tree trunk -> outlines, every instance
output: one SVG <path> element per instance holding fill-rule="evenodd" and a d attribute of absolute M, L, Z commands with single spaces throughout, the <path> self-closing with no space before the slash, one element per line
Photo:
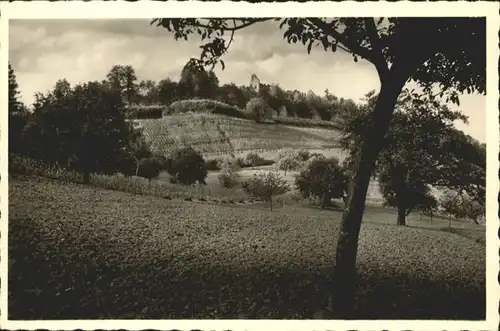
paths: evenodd
<path fill-rule="evenodd" d="M 270 207 L 270 211 L 272 211 L 272 206 L 273 208 L 272 202 L 272 198 L 269 199 Z"/>
<path fill-rule="evenodd" d="M 322 197 L 322 201 L 321 208 L 323 209 L 327 207 L 329 200 L 329 194 L 328 196 L 325 192 Z"/>
<path fill-rule="evenodd" d="M 397 225 L 405 226 L 406 224 L 406 210 L 404 207 L 400 206 L 398 206 L 398 212 L 397 221 Z"/>
<path fill-rule="evenodd" d="M 83 176 L 83 183 L 85 184 L 89 184 L 90 182 L 90 172 L 86 171 L 84 171 Z"/>
<path fill-rule="evenodd" d="M 369 127 L 363 142 L 360 155 L 355 165 L 354 172 L 349 184 L 349 193 L 342 219 L 336 252 L 335 277 L 331 306 L 333 311 L 333 318 L 344 319 L 353 319 L 355 314 L 356 270 L 356 261 L 359 235 L 370 178 L 377 158 L 382 146 L 384 136 L 388 129 L 397 100 L 405 81 L 398 83 L 397 76 L 382 80 L 382 86 L 373 114 L 373 125 Z"/>

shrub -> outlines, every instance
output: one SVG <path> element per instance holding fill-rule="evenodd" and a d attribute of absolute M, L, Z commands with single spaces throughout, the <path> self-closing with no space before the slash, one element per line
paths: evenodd
<path fill-rule="evenodd" d="M 253 178 L 243 183 L 242 182 L 242 187 L 245 192 L 251 196 L 270 202 L 270 210 L 272 210 L 273 197 L 283 194 L 289 191 L 290 187 L 287 183 L 285 179 L 281 177 L 278 173 L 273 172 L 264 173 L 254 174 Z"/>
<path fill-rule="evenodd" d="M 206 159 L 205 165 L 207 170 L 220 170 L 220 169 L 219 165 L 220 161 L 219 159 L 208 159 L 207 161 Z"/>
<path fill-rule="evenodd" d="M 187 113 L 191 112 L 194 113 L 207 113 L 216 114 L 239 118 L 244 118 L 246 117 L 244 113 L 236 107 L 215 100 L 205 99 L 200 99 L 198 100 L 183 100 L 174 102 L 163 111 L 163 116 L 167 116 L 171 115 Z"/>
<path fill-rule="evenodd" d="M 218 168 L 222 170 L 226 170 L 234 172 L 239 170 L 242 166 L 242 162 L 241 158 L 236 158 L 233 156 L 230 156 L 219 159 L 217 164 Z"/>
<path fill-rule="evenodd" d="M 163 111 L 167 108 L 163 105 L 130 105 L 126 110 L 126 117 L 129 119 L 149 119 L 162 118 Z"/>
<path fill-rule="evenodd" d="M 246 162 L 254 168 L 257 164 L 259 161 L 263 160 L 258 153 L 254 152 L 250 152 L 246 154 L 245 159 Z"/>
<path fill-rule="evenodd" d="M 172 177 L 171 181 L 174 183 L 181 183 L 185 185 L 191 185 L 197 182 L 206 186 L 205 180 L 207 176 L 207 171 L 203 157 L 197 151 L 190 147 L 186 147 L 173 150 L 166 162 L 166 167 L 168 172 Z"/>
<path fill-rule="evenodd" d="M 246 104 L 246 114 L 249 119 L 253 119 L 258 123 L 263 121 L 272 117 L 272 109 L 268 105 L 264 99 L 260 98 L 253 98 Z"/>
<path fill-rule="evenodd" d="M 322 202 L 320 207 L 324 208 L 330 204 L 332 198 L 346 198 L 348 185 L 348 178 L 337 158 L 318 158 L 309 163 L 306 169 L 302 170 L 297 176 L 295 180 L 295 185 L 305 198 L 312 197 L 320 198 Z"/>
<path fill-rule="evenodd" d="M 227 169 L 224 169 L 218 176 L 219 183 L 222 188 L 230 189 L 235 187 L 239 184 L 238 180 L 238 176 L 237 172 L 231 171 Z"/>
<path fill-rule="evenodd" d="M 166 165 L 167 163 L 165 158 L 154 156 L 156 157 L 145 158 L 141 159 L 138 165 L 137 176 L 142 177 L 148 179 L 149 185 L 152 179 L 158 177 L 158 176 L 162 170 L 166 170 Z"/>

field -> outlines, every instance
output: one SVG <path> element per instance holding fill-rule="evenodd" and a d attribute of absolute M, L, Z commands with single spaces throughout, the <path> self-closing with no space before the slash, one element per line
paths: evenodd
<path fill-rule="evenodd" d="M 9 314 L 12 319 L 136 318 L 317 318 L 326 305 L 334 262 L 336 240 L 340 218 L 339 212 L 302 207 L 293 212 L 285 207 L 271 213 L 257 205 L 222 206 L 130 194 L 74 184 L 66 184 L 36 177 L 12 177 L 9 183 Z M 405 227 L 394 226 L 395 214 L 390 210 L 367 207 L 359 243 L 357 307 L 358 318 L 437 319 L 485 319 L 485 247 L 463 234 L 484 232 L 484 228 L 464 223 L 461 235 L 440 230 L 448 221 L 438 219 L 431 227 L 416 217 Z"/>
<path fill-rule="evenodd" d="M 160 119 L 135 120 L 138 126 L 142 128 L 146 139 L 152 143 L 153 149 L 162 152 L 167 151 L 174 146 L 182 146 L 191 145 L 205 156 L 219 155 L 252 151 L 264 152 L 275 151 L 292 146 L 296 148 L 319 149 L 328 149 L 337 147 L 336 141 L 339 135 L 338 131 L 325 128 L 311 128 L 287 125 L 267 123 L 256 123 L 249 120 L 230 117 L 222 115 L 204 114 L 184 114 L 168 116 Z"/>

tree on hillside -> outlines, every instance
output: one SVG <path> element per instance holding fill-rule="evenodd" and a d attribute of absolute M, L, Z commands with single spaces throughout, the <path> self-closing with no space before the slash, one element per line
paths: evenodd
<path fill-rule="evenodd" d="M 123 101 L 129 104 L 137 102 L 139 93 L 138 95 L 139 86 L 137 82 L 137 77 L 135 71 L 133 67 L 129 65 L 114 65 L 107 74 L 106 78 L 109 83 L 110 87 L 120 92 L 121 96 L 123 97 Z"/>
<path fill-rule="evenodd" d="M 213 71 L 208 71 L 195 60 L 191 58 L 183 68 L 181 73 L 181 77 L 178 84 L 179 85 L 180 95 L 185 99 L 196 98 L 207 99 L 216 98 L 217 90 L 219 84 L 219 80 Z"/>
<path fill-rule="evenodd" d="M 428 93 L 438 84 L 440 91 L 439 96 L 458 104 L 460 91 L 485 93 L 486 69 L 486 18 L 433 18 L 336 18 L 332 19 L 312 18 L 270 18 L 200 19 L 193 18 L 155 19 L 150 23 L 174 32 L 174 39 L 186 39 L 193 34 L 199 34 L 208 41 L 203 45 L 199 61 L 201 65 L 214 66 L 227 51 L 229 45 L 223 37 L 224 32 L 229 32 L 231 41 L 235 32 L 255 24 L 267 21 L 280 22 L 280 28 L 285 30 L 283 37 L 290 43 L 303 42 L 309 53 L 313 46 L 322 46 L 324 50 L 333 52 L 341 50 L 351 54 L 356 62 L 361 58 L 374 65 L 377 71 L 381 85 L 376 104 L 371 114 L 373 122 L 366 132 L 358 159 L 353 164 L 349 193 L 342 221 L 336 253 L 333 311 L 336 317 L 349 318 L 354 317 L 354 302 L 357 246 L 368 186 L 373 168 L 383 144 L 383 138 L 389 127 L 398 97 L 407 81 L 412 79 L 420 84 Z"/>
<path fill-rule="evenodd" d="M 260 123 L 264 120 L 271 118 L 272 110 L 263 98 L 253 98 L 249 100 L 246 106 L 246 113 L 250 118 L 254 119 L 256 123 Z"/>
<path fill-rule="evenodd" d="M 272 172 L 254 174 L 253 178 L 242 183 L 242 187 L 245 192 L 251 196 L 262 199 L 265 201 L 269 202 L 271 212 L 273 205 L 273 197 L 281 195 L 289 191 L 290 187 L 287 183 L 285 179 L 281 177 L 278 173 Z"/>
<path fill-rule="evenodd" d="M 159 86 L 158 82 L 151 80 L 141 80 L 138 85 L 138 99 L 141 104 L 149 105 L 160 104 L 159 90 Z"/>
<path fill-rule="evenodd" d="M 221 86 L 217 89 L 217 100 L 241 108 L 245 108 L 246 105 L 249 99 L 248 100 L 244 93 L 234 82 L 229 84 L 225 84 Z"/>
<path fill-rule="evenodd" d="M 158 84 L 158 94 L 159 102 L 164 105 L 169 105 L 174 102 L 180 99 L 180 92 L 178 83 L 175 82 L 168 78 L 161 80 Z"/>
<path fill-rule="evenodd" d="M 316 158 L 309 163 L 307 167 L 296 176 L 295 183 L 296 187 L 300 191 L 304 198 L 315 197 L 319 198 L 321 201 L 321 207 L 326 208 L 330 203 L 332 199 L 341 198 L 345 199 L 347 194 L 348 179 L 337 158 Z"/>
<path fill-rule="evenodd" d="M 34 105 L 34 111 L 26 130 L 31 149 L 31 156 L 50 164 L 57 164 L 64 168 L 70 168 L 80 172 L 84 175 L 84 181 L 88 184 L 91 173 L 99 173 L 112 174 L 118 172 L 120 161 L 127 152 L 134 129 L 131 124 L 125 121 L 121 97 L 117 92 L 98 82 L 89 82 L 81 85 L 77 85 L 66 94 L 60 93 L 57 86 L 51 91 L 44 95 L 37 95 Z"/>
<path fill-rule="evenodd" d="M 8 147 L 10 152 L 22 153 L 26 150 L 23 145 L 23 131 L 25 126 L 26 126 L 29 114 L 24 104 L 19 99 L 20 92 L 14 70 L 9 62 L 8 69 L 8 124 L 9 142 Z"/>

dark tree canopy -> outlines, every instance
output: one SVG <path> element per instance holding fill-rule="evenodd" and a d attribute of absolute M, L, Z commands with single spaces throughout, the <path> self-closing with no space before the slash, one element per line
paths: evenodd
<path fill-rule="evenodd" d="M 179 148 L 172 151 L 166 162 L 166 168 L 168 172 L 172 177 L 172 181 L 186 185 L 191 185 L 197 182 L 204 185 L 206 184 L 205 180 L 208 173 L 205 161 L 200 153 L 199 153 L 191 147 L 186 147 L 184 148 Z"/>

